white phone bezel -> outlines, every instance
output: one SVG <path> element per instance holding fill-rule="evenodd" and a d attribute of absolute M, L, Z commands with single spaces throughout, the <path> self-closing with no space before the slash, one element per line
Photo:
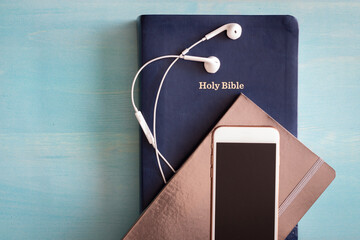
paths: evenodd
<path fill-rule="evenodd" d="M 221 142 L 230 143 L 276 143 L 276 168 L 275 191 L 275 204 L 274 209 L 275 213 L 274 236 L 274 240 L 278 240 L 278 215 L 279 181 L 279 171 L 280 159 L 279 152 L 280 138 L 279 133 L 276 128 L 270 127 L 259 127 L 225 126 L 220 127 L 216 128 L 213 134 L 213 139 L 212 162 L 211 166 L 212 170 L 212 185 L 211 228 L 211 239 L 215 240 L 215 210 L 216 182 L 216 147 L 217 143 Z"/>

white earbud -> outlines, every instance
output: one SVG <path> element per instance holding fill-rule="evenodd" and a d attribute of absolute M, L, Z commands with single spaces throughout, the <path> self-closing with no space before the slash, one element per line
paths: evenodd
<path fill-rule="evenodd" d="M 215 73 L 219 70 L 220 66 L 220 61 L 217 57 L 213 56 L 208 57 L 208 58 L 193 56 L 186 55 L 182 57 L 185 60 L 201 62 L 203 62 L 205 70 L 209 73 Z"/>
<path fill-rule="evenodd" d="M 234 40 L 238 39 L 241 35 L 242 33 L 242 29 L 240 25 L 236 23 L 228 23 L 230 24 L 226 24 L 211 32 L 206 35 L 205 36 L 206 40 L 208 40 L 212 38 L 222 32 L 226 30 L 227 31 L 227 35 L 230 39 Z"/>

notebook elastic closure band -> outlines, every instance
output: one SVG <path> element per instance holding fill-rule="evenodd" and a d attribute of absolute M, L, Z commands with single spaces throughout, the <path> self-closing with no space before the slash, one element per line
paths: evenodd
<path fill-rule="evenodd" d="M 289 195 L 280 206 L 278 212 L 279 217 L 282 215 L 293 201 L 303 189 L 310 180 L 315 174 L 325 161 L 320 158 L 318 158 L 318 159 L 308 171 L 305 175 Z"/>

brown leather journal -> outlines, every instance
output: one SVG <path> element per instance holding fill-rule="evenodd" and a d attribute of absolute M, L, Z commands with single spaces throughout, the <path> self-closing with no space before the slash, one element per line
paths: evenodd
<path fill-rule="evenodd" d="M 211 183 L 210 174 L 212 133 L 211 131 L 198 147 L 143 213 L 124 238 L 125 240 L 134 239 L 210 239 L 210 221 Z M 296 138 L 242 93 L 214 128 L 225 125 L 270 126 L 277 128 L 280 134 L 280 158 L 279 201 L 279 240 L 285 239 L 288 234 L 314 203 L 335 177 L 335 171 L 320 158 L 305 146 Z"/>

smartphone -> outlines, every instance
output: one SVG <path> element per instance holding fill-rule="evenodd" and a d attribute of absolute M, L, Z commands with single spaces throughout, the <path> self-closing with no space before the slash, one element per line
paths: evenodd
<path fill-rule="evenodd" d="M 278 206 L 279 172 L 279 133 L 274 127 L 264 127 L 220 126 L 213 132 L 211 174 L 212 191 L 211 202 L 211 240 L 236 239 L 278 239 Z"/>

